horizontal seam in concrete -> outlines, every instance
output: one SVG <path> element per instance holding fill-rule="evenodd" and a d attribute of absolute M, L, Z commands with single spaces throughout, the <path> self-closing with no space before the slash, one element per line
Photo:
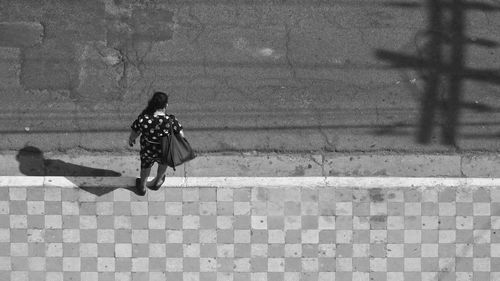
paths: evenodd
<path fill-rule="evenodd" d="M 404 177 L 169 177 L 163 187 L 209 187 L 232 188 L 258 187 L 275 188 L 299 187 L 308 188 L 341 188 L 345 187 L 352 188 L 427 188 L 466 187 L 470 188 L 485 187 L 500 187 L 500 178 L 474 178 Z M 129 188 L 134 186 L 136 178 L 130 177 L 60 177 L 55 176 L 39 177 L 11 176 L 0 176 L 0 187 L 54 187 L 67 188 L 86 187 L 107 188 L 111 187 L 120 188 Z"/>

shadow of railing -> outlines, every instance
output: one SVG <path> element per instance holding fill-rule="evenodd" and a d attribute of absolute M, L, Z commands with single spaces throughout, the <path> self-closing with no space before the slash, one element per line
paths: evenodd
<path fill-rule="evenodd" d="M 430 143 L 438 115 L 442 116 L 441 129 L 441 143 L 446 145 L 457 146 L 457 134 L 461 109 L 469 109 L 479 112 L 491 112 L 496 110 L 485 104 L 463 102 L 463 85 L 466 80 L 476 81 L 500 85 L 500 71 L 492 69 L 476 69 L 466 66 L 465 52 L 468 45 L 472 44 L 487 48 L 495 48 L 499 46 L 498 42 L 483 38 L 473 39 L 466 36 L 466 10 L 477 10 L 490 13 L 500 11 L 500 6 L 477 2 L 468 2 L 464 0 L 426 0 L 425 4 L 418 2 L 394 2 L 386 3 L 386 7 L 410 9 L 426 7 L 429 20 L 426 32 L 427 40 L 423 50 L 419 50 L 416 55 L 407 54 L 386 50 L 375 50 L 376 57 L 391 64 L 392 68 L 402 69 L 409 68 L 419 72 L 424 82 L 423 92 L 420 98 L 420 117 L 416 138 L 418 143 L 425 144 Z"/>

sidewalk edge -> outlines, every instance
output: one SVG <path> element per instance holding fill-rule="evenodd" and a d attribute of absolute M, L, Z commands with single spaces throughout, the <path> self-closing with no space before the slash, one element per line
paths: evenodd
<path fill-rule="evenodd" d="M 413 187 L 418 188 L 437 187 L 500 187 L 500 178 L 468 178 L 446 177 L 169 177 L 163 186 L 167 187 L 208 187 L 231 188 L 259 187 L 272 188 L 300 187 L 305 188 L 319 188 L 323 187 L 336 188 L 346 187 L 355 188 L 380 188 Z M 17 176 L 0 176 L 0 187 L 48 187 L 71 188 L 83 187 L 122 188 L 130 188 L 134 186 L 135 182 L 135 178 L 131 177 L 59 177 L 55 176 L 39 177 Z"/>

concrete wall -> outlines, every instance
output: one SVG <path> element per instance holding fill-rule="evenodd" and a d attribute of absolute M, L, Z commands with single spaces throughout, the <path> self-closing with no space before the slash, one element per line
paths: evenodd
<path fill-rule="evenodd" d="M 436 0 L 405 1 L 281 0 L 221 0 L 217 1 L 187 0 L 142 1 L 128 0 L 0 0 L 0 150 L 18 149 L 26 145 L 36 146 L 45 151 L 79 147 L 91 150 L 125 150 L 129 126 L 154 90 L 167 91 L 171 96 L 170 110 L 181 120 L 194 147 L 201 151 L 255 150 L 272 151 L 449 151 L 458 148 L 465 150 L 500 151 L 500 49 L 500 14 L 498 2 L 491 0 L 476 5 L 444 4 Z M 437 3 L 443 10 L 443 15 L 434 15 L 430 6 Z M 452 139 L 441 138 L 443 128 L 451 128 Z"/>

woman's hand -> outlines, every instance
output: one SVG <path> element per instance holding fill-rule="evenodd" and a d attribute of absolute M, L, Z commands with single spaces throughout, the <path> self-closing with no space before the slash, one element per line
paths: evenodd
<path fill-rule="evenodd" d="M 135 143 L 136 139 L 140 134 L 136 132 L 133 130 L 131 130 L 128 141 L 129 146 L 132 148 Z"/>
<path fill-rule="evenodd" d="M 135 139 L 133 139 L 129 138 L 128 142 L 130 147 L 134 147 L 133 146 L 135 143 Z"/>

